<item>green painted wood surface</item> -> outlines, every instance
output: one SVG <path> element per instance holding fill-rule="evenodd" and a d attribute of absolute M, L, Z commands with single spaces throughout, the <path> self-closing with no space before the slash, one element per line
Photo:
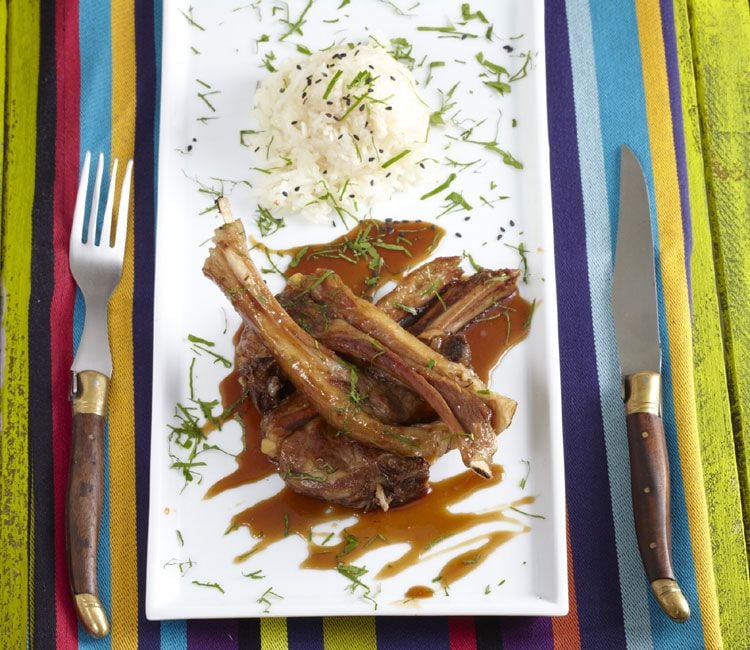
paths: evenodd
<path fill-rule="evenodd" d="M 687 0 L 674 0 L 688 175 L 688 182 L 692 224 L 693 246 L 691 263 L 694 359 L 696 403 L 712 547 L 722 638 L 726 648 L 750 648 L 750 627 L 747 623 L 747 614 L 750 610 L 750 584 L 747 579 L 747 558 L 727 375 L 722 341 L 722 329 L 707 198 L 701 137 L 700 114 L 697 100 Z"/>
<path fill-rule="evenodd" d="M 28 410 L 28 311 L 30 291 L 31 219 L 35 172 L 37 88 L 39 48 L 39 8 L 37 3 L 17 2 L 7 7 L 7 34 L 3 42 L 7 55 L 5 63 L 6 87 L 4 123 L 5 143 L 3 160 L 2 229 L 0 237 L 1 275 L 3 302 L 2 330 L 4 350 L 0 391 L 0 412 L 2 416 L 2 434 L 0 438 L 0 594 L 0 646 L 7 648 L 25 648 L 28 642 L 26 638 L 29 595 L 29 511 L 27 495 L 29 477 L 27 416 Z"/>
<path fill-rule="evenodd" d="M 750 322 L 750 9 L 747 0 L 688 0 L 693 55 L 706 180 L 707 200 L 717 280 L 730 402 L 745 527 L 750 523 Z"/>

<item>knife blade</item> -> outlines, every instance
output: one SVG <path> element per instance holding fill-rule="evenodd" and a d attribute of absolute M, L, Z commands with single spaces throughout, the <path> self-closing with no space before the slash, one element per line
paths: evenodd
<path fill-rule="evenodd" d="M 630 461 L 631 487 L 636 536 L 645 571 L 657 601 L 666 614 L 675 621 L 685 622 L 690 614 L 689 606 L 675 578 L 672 566 L 668 454 L 661 415 L 661 354 L 655 281 L 654 249 L 648 189 L 640 163 L 634 154 L 626 145 L 621 145 L 619 213 L 615 263 L 612 287 L 612 309 L 622 377 Z"/>

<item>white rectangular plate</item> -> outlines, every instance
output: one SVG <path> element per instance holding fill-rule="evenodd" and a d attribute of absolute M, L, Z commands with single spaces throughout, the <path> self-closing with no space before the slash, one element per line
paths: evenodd
<path fill-rule="evenodd" d="M 371 614 L 560 615 L 567 612 L 564 486 L 552 224 L 547 138 L 542 0 L 472 1 L 471 11 L 481 10 L 493 26 L 494 40 L 485 39 L 486 25 L 476 19 L 461 27 L 460 3 L 423 2 L 413 9 L 414 16 L 400 16 L 388 1 L 356 0 L 338 10 L 341 0 L 316 0 L 307 14 L 302 32 L 279 44 L 284 10 L 271 11 L 285 2 L 192 1 L 194 26 L 187 20 L 188 2 L 164 2 L 160 133 L 149 531 L 146 610 L 150 619 Z M 527 510 L 542 517 L 522 518 L 533 529 L 500 547 L 481 567 L 430 599 L 404 601 L 410 585 L 429 585 L 447 556 L 424 560 L 396 577 L 380 582 L 369 580 L 379 608 L 348 590 L 349 582 L 337 572 L 299 569 L 306 542 L 292 535 L 239 565 L 232 560 L 253 545 L 247 529 L 224 535 L 232 515 L 275 493 L 283 483 L 278 475 L 204 500 L 205 489 L 234 469 L 234 458 L 218 452 L 203 454 L 202 481 L 183 488 L 183 477 L 171 467 L 167 435 L 177 404 L 189 396 L 190 333 L 216 342 L 215 352 L 232 359 L 232 336 L 240 322 L 223 295 L 200 273 L 213 229 L 221 222 L 215 211 L 201 214 L 213 201 L 195 182 L 224 189 L 249 232 L 258 236 L 254 221 L 256 201 L 251 188 L 228 181 L 254 180 L 250 168 L 260 163 L 240 141 L 240 130 L 256 128 L 251 115 L 255 86 L 268 72 L 261 64 L 262 55 L 273 50 L 278 60 L 297 54 L 295 43 L 319 50 L 336 41 L 364 41 L 373 33 L 381 41 L 406 36 L 414 47 L 416 77 L 425 100 L 437 107 L 438 92 L 461 82 L 454 95 L 459 118 L 488 119 L 471 137 L 479 141 L 495 140 L 525 165 L 521 171 L 505 165 L 497 154 L 475 144 L 459 143 L 444 152 L 444 132 L 433 130 L 433 154 L 462 161 L 483 160 L 459 175 L 450 190 L 461 191 L 473 208 L 439 218 L 447 234 L 436 254 L 448 256 L 470 251 L 478 263 L 493 268 L 519 265 L 518 244 L 525 244 L 529 276 L 521 293 L 538 304 L 529 337 L 507 354 L 492 377 L 491 388 L 517 400 L 519 407 L 512 426 L 500 436 L 496 461 L 505 467 L 505 480 L 481 493 L 461 509 L 499 508 L 529 494 L 537 499 Z M 528 76 L 513 83 L 511 92 L 502 97 L 482 84 L 477 52 L 514 72 L 521 67 L 525 51 L 533 54 Z M 421 202 L 418 189 L 374 211 L 378 217 L 435 219 L 446 192 Z M 331 239 L 343 230 L 292 218 L 267 243 L 276 248 Z M 218 383 L 227 371 L 205 354 L 195 359 L 195 393 L 205 400 L 218 398 Z M 233 454 L 243 447 L 239 425 L 232 421 L 210 439 Z M 432 467 L 433 480 L 465 471 L 455 451 Z M 398 550 L 388 546 L 362 558 L 372 577 Z M 416 31 L 418 25 L 441 26 L 450 24 L 479 38 L 454 39 L 437 32 Z M 269 587 L 280 596 L 269 608 L 258 600 Z M 296 20 L 306 5 L 300 0 L 289 0 L 290 15 Z M 429 61 L 444 60 L 425 88 Z M 202 81 L 220 92 L 206 96 L 215 111 L 197 95 L 207 90 Z M 266 577 L 255 581 L 240 574 L 259 569 Z M 279 277 L 267 276 L 272 289 L 281 287 Z M 218 583 L 225 593 L 193 582 Z M 194 563 L 182 576 L 178 561 Z M 256 43 L 262 34 L 270 34 L 269 42 Z M 490 201 L 507 196 L 488 207 L 479 195 Z M 451 170 L 445 167 L 437 173 L 445 179 Z M 397 0 L 404 8 L 415 2 Z"/>

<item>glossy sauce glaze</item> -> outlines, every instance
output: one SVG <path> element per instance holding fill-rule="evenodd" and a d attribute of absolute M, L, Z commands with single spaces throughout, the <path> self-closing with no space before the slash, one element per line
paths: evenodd
<path fill-rule="evenodd" d="M 443 586 L 451 584 L 479 566 L 500 546 L 514 537 L 531 529 L 510 509 L 534 502 L 534 497 L 528 496 L 506 506 L 480 512 L 452 512 L 451 508 L 477 492 L 498 484 L 502 480 L 503 468 L 495 465 L 492 479 L 486 480 L 469 471 L 432 484 L 430 493 L 421 499 L 388 511 L 376 511 L 364 513 L 297 494 L 286 487 L 270 498 L 260 502 L 233 517 L 230 530 L 247 527 L 255 542 L 252 548 L 235 559 L 239 563 L 286 537 L 295 535 L 306 541 L 308 553 L 301 567 L 319 569 L 334 569 L 344 565 L 353 565 L 370 550 L 398 544 L 408 545 L 401 555 L 384 566 L 373 578 L 380 579 L 392 577 L 423 559 L 446 553 L 453 553 L 435 577 L 435 582 Z M 450 539 L 486 523 L 496 524 L 493 529 L 453 544 Z M 334 528 L 331 524 L 353 518 L 355 521 L 344 528 Z"/>
<path fill-rule="evenodd" d="M 451 508 L 478 491 L 498 484 L 502 479 L 502 468 L 496 465 L 492 479 L 486 480 L 469 471 L 432 484 L 430 493 L 421 499 L 386 512 L 378 511 L 365 513 L 297 494 L 288 488 L 234 516 L 230 530 L 248 528 L 256 543 L 246 553 L 236 558 L 238 563 L 292 534 L 306 540 L 308 552 L 302 568 L 331 569 L 354 564 L 369 550 L 386 545 L 404 544 L 408 546 L 402 555 L 384 566 L 374 577 L 384 579 L 397 574 L 424 558 L 450 552 L 451 556 L 433 581 L 443 588 L 478 567 L 497 547 L 531 528 L 509 513 L 512 507 L 533 503 L 534 498 L 530 496 L 492 511 L 461 513 L 451 512 Z M 444 234 L 443 230 L 429 223 L 363 221 L 347 234 L 331 242 L 281 251 L 294 257 L 285 274 L 313 273 L 320 269 L 333 269 L 354 292 L 368 297 L 387 280 L 396 279 L 430 255 Z M 534 307 L 516 292 L 489 310 L 463 331 L 471 347 L 474 369 L 484 381 L 505 352 L 527 335 Z M 244 449 L 238 456 L 236 470 L 210 487 L 206 494 L 207 499 L 231 488 L 255 482 L 275 472 L 275 466 L 260 450 L 260 415 L 249 399 L 245 399 L 236 368 L 219 385 L 225 415 L 240 420 L 244 431 Z M 452 545 L 449 539 L 487 522 L 493 522 L 497 528 Z M 428 586 L 414 586 L 406 594 L 406 598 L 427 598 L 435 592 Z M 355 522 L 344 529 L 334 528 L 334 523 L 353 518 Z M 373 261 L 379 257 L 381 261 L 376 268 Z"/>

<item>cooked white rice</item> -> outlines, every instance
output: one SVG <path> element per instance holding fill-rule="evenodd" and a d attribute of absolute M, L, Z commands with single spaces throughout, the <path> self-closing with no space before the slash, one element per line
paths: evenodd
<path fill-rule="evenodd" d="M 315 221 L 327 220 L 338 211 L 363 216 L 376 202 L 386 200 L 401 189 L 417 184 L 424 172 L 420 163 L 429 128 L 430 108 L 420 99 L 412 73 L 379 46 L 346 45 L 287 61 L 262 81 L 255 95 L 255 115 L 262 131 L 252 137 L 255 165 L 269 173 L 260 173 L 256 183 L 259 204 L 278 214 L 296 213 Z M 394 162 L 387 163 L 405 152 L 409 152 Z"/>

